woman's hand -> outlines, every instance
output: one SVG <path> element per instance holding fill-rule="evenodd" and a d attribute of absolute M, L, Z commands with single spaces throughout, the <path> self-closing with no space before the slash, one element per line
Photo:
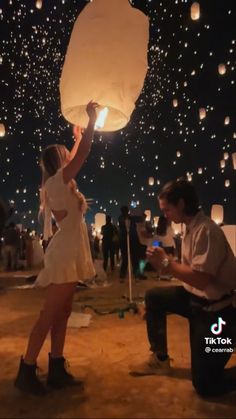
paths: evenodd
<path fill-rule="evenodd" d="M 99 106 L 96 102 L 90 101 L 87 106 L 86 109 L 86 111 L 88 115 L 90 120 L 95 123 L 96 119 L 97 119 L 96 108 L 100 107 Z"/>
<path fill-rule="evenodd" d="M 162 264 L 161 264 L 164 259 L 167 258 L 167 254 L 165 252 L 163 248 L 159 247 L 148 247 L 146 253 L 148 261 L 150 262 L 153 267 L 157 270 L 161 268 Z"/>

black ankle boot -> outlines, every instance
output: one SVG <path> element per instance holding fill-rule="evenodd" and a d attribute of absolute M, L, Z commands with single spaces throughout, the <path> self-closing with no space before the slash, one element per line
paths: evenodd
<path fill-rule="evenodd" d="M 69 386 L 80 386 L 82 389 L 84 384 L 82 380 L 77 380 L 66 370 L 65 365 L 65 358 L 63 357 L 55 358 L 51 358 L 51 354 L 49 352 L 49 365 L 47 381 L 48 386 L 49 386 L 55 389 L 60 389 Z"/>
<path fill-rule="evenodd" d="M 32 365 L 29 365 L 24 362 L 23 357 L 21 357 L 19 369 L 16 379 L 14 383 L 14 386 L 20 390 L 29 394 L 40 396 L 45 395 L 47 392 L 45 387 L 44 386 L 37 377 L 36 372 L 36 368 L 37 368 L 36 364 Z"/>

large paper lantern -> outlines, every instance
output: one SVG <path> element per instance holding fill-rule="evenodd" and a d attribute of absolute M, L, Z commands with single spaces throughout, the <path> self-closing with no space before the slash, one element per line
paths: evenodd
<path fill-rule="evenodd" d="M 5 135 L 5 127 L 3 123 L 0 123 L 0 137 L 4 137 Z"/>
<path fill-rule="evenodd" d="M 217 224 L 221 224 L 223 223 L 224 215 L 224 210 L 222 205 L 214 204 L 211 208 L 211 219 Z"/>
<path fill-rule="evenodd" d="M 77 19 L 74 25 L 66 55 L 60 82 L 61 106 L 62 113 L 69 122 L 83 126 L 87 125 L 88 119 L 86 111 L 86 105 L 91 99 L 97 102 L 103 107 L 107 107 L 108 111 L 104 126 L 96 127 L 101 131 L 113 131 L 123 128 L 128 122 L 142 88 L 147 69 L 147 52 L 149 32 L 148 18 L 140 11 L 132 7 L 128 0 L 95 0 L 86 6 Z"/>
<path fill-rule="evenodd" d="M 95 230 L 97 233 L 101 233 L 101 230 L 102 226 L 106 223 L 106 215 L 103 213 L 96 213 L 95 216 Z"/>
<path fill-rule="evenodd" d="M 200 4 L 198 2 L 194 2 L 191 6 L 191 19 L 194 20 L 198 20 L 200 17 Z"/>

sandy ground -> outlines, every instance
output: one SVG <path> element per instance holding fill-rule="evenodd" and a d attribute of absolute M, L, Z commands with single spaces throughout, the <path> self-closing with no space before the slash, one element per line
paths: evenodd
<path fill-rule="evenodd" d="M 169 340 L 169 352 L 173 359 L 174 376 L 133 377 L 128 374 L 128 365 L 135 360 L 143 360 L 149 353 L 145 325 L 141 315 L 126 312 L 124 318 L 120 318 L 118 314 L 97 315 L 91 307 L 84 311 L 92 314 L 92 320 L 88 328 L 77 329 L 69 328 L 65 350 L 65 356 L 69 359 L 71 371 L 74 375 L 85 379 L 85 392 L 80 394 L 76 388 L 51 392 L 43 398 L 23 395 L 14 388 L 13 383 L 18 366 L 20 355 L 24 353 L 29 332 L 38 314 L 43 298 L 43 290 L 21 289 L 10 288 L 16 284 L 25 284 L 25 278 L 5 278 L 3 272 L 0 276 L 0 285 L 5 286 L 0 292 L 1 305 L 0 328 L 1 343 L 0 394 L 0 418 L 7 418 L 236 418 L 236 392 L 215 400 L 204 400 L 197 396 L 192 387 L 189 367 L 190 363 L 187 322 L 179 317 L 170 315 L 168 324 Z M 127 302 L 121 297 L 128 292 L 126 284 L 120 284 L 114 274 L 111 287 L 78 291 L 75 295 L 74 311 L 80 311 L 82 306 L 87 304 L 101 311 L 126 306 Z M 49 349 L 49 339 L 43 347 L 38 362 L 41 369 L 40 376 L 45 381 L 47 370 L 47 356 Z M 150 278 L 134 287 L 134 296 L 143 296 L 145 289 L 156 285 L 160 286 L 164 284 Z M 231 358 L 229 366 L 236 365 L 235 353 Z"/>

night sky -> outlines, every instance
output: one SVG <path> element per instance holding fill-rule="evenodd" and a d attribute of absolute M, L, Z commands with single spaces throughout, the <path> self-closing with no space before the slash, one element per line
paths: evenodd
<path fill-rule="evenodd" d="M 149 67 L 143 90 L 137 102 L 129 124 L 122 130 L 115 133 L 96 134 L 90 156 L 77 178 L 79 188 L 87 198 L 93 198 L 94 202 L 88 214 L 88 220 L 92 222 L 95 212 L 106 212 L 116 219 L 121 205 L 138 202 L 140 210 L 151 209 L 153 216 L 160 215 L 156 197 L 160 187 L 167 181 L 184 175 L 196 185 L 202 206 L 209 216 L 212 203 L 223 204 L 225 212 L 224 221 L 228 224 L 236 224 L 236 171 L 233 166 L 232 153 L 236 151 L 236 88 L 235 84 L 236 66 L 236 0 L 200 0 L 201 15 L 199 20 L 191 20 L 190 12 L 193 0 L 139 0 L 131 3 L 150 17 L 150 38 L 148 56 Z M 76 0 L 44 0 L 41 9 L 36 8 L 36 0 L 0 0 L 0 17 L 2 38 L 0 56 L 1 82 L 1 109 L 0 122 L 5 125 L 6 133 L 0 140 L 0 195 L 6 201 L 11 201 L 15 208 L 15 221 L 31 228 L 37 227 L 38 191 L 41 180 L 41 172 L 38 164 L 41 150 L 47 145 L 53 143 L 63 143 L 68 147 L 72 146 L 72 127 L 62 116 L 60 110 L 59 81 L 65 55 L 74 21 L 87 2 Z M 199 108 L 205 108 L 206 118 L 200 119 Z M 219 64 L 224 64 L 225 74 L 219 74 Z M 154 185 L 149 185 L 149 177 L 154 177 Z"/>

